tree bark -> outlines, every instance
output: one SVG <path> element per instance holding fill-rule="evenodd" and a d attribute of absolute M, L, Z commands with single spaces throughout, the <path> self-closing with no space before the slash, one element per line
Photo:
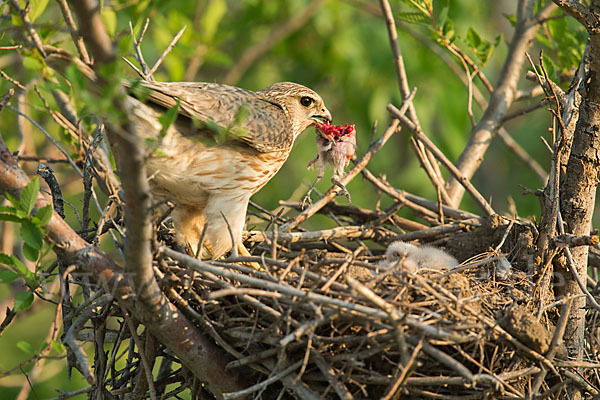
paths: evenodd
<path fill-rule="evenodd" d="M 589 80 L 586 85 L 586 90 L 580 109 L 579 119 L 575 130 L 571 152 L 561 190 L 561 209 L 565 225 L 566 233 L 574 235 L 589 235 L 591 228 L 591 221 L 594 209 L 596 190 L 598 183 L 598 173 L 600 166 L 600 137 L 599 133 L 600 125 L 600 87 L 598 63 L 600 56 L 600 37 L 595 35 L 590 38 L 590 63 Z M 575 302 L 565 336 L 570 355 L 578 359 L 582 358 L 585 324 L 585 297 L 578 297 Z M 577 273 L 584 279 L 587 275 L 587 268 L 588 246 L 582 246 L 571 249 Z M 573 295 L 581 294 L 580 288 L 572 275 L 564 270 L 565 278 L 565 293 Z"/>
<path fill-rule="evenodd" d="M 587 67 L 578 120 L 574 134 L 572 147 L 564 178 L 561 182 L 561 199 L 560 204 L 566 233 L 576 235 L 586 235 L 590 233 L 600 166 L 600 32 L 598 23 L 600 15 L 600 0 L 593 0 L 589 8 L 577 2 L 572 1 L 554 0 L 559 6 L 572 15 L 585 26 L 589 34 L 589 53 L 584 61 Z M 574 301 L 565 333 L 565 342 L 571 359 L 582 360 L 585 342 L 586 297 L 578 297 Z M 588 246 L 571 248 L 572 256 L 576 272 L 585 282 L 587 277 L 588 255 Z M 573 275 L 567 271 L 560 271 L 564 278 L 564 294 L 575 296 L 582 293 Z M 572 398 L 581 398 L 581 394 L 574 388 L 571 393 Z"/>

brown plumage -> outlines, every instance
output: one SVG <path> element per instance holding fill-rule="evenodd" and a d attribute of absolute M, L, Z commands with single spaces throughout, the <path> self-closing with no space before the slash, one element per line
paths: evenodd
<path fill-rule="evenodd" d="M 275 175 L 287 158 L 297 136 L 310 125 L 323 120 L 331 120 L 331 115 L 318 94 L 302 85 L 288 82 L 277 83 L 257 92 L 220 84 L 175 82 L 167 83 L 141 81 L 130 90 L 139 98 L 128 96 L 127 107 L 138 134 L 150 144 L 146 168 L 151 180 L 152 195 L 157 199 L 168 199 L 176 204 L 172 214 L 178 241 L 197 253 L 202 230 L 206 224 L 204 243 L 210 254 L 203 252 L 200 257 L 220 257 L 235 246 L 243 250 L 241 239 L 249 199 Z M 161 135 L 163 127 L 158 119 L 167 110 L 178 105 L 178 119 Z"/>

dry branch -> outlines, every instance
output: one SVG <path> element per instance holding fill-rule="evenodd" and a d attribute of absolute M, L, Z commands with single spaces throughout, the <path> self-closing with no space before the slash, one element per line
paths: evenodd
<path fill-rule="evenodd" d="M 552 3 L 548 2 L 540 9 L 536 15 L 532 14 L 533 0 L 520 0 L 517 9 L 517 20 L 514 34 L 509 46 L 509 51 L 498 82 L 491 96 L 489 104 L 480 120 L 472 131 L 469 140 L 457 161 L 456 166 L 465 178 L 470 179 L 478 168 L 496 132 L 500 128 L 501 122 L 514 100 L 518 81 L 525 58 L 525 53 L 531 44 L 540 26 L 539 22 L 551 14 L 556 8 Z M 462 198 L 464 190 L 461 182 L 453 177 L 448 182 L 448 192 L 452 200 L 450 205 L 457 206 Z"/>

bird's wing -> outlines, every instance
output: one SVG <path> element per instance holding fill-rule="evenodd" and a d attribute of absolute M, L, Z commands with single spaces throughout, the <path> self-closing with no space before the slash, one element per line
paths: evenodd
<path fill-rule="evenodd" d="M 169 110 L 179 103 L 179 114 L 196 121 L 203 130 L 207 127 L 217 136 L 214 123 L 227 135 L 227 139 L 240 140 L 260 152 L 268 152 L 288 149 L 293 144 L 293 131 L 289 120 L 281 107 L 257 93 L 247 90 L 222 84 L 210 83 L 178 82 L 157 82 L 139 81 L 139 86 L 148 89 L 141 100 L 154 103 Z"/>

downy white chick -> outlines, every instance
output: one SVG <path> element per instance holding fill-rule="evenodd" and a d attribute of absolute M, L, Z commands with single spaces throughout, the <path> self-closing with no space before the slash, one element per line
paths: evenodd
<path fill-rule="evenodd" d="M 397 265 L 403 265 L 409 271 L 413 273 L 420 269 L 425 268 L 440 270 L 453 268 L 458 265 L 458 261 L 452 256 L 447 253 L 443 250 L 435 247 L 424 245 L 417 245 L 401 241 L 397 241 L 390 244 L 386 252 L 386 259 L 382 264 L 388 268 Z"/>

